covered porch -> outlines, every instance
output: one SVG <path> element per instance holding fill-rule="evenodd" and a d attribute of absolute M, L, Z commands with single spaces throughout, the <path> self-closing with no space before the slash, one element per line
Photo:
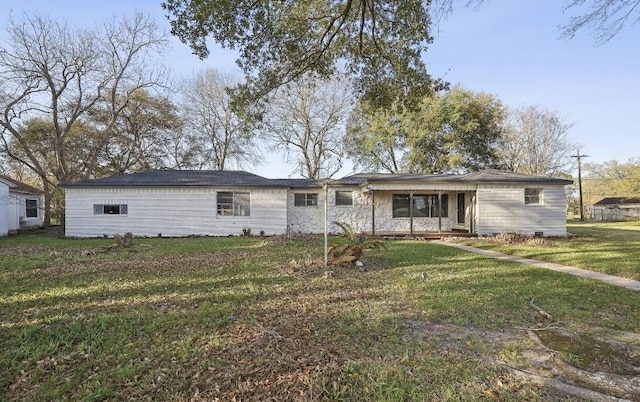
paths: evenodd
<path fill-rule="evenodd" d="M 369 183 L 364 190 L 370 200 L 371 209 L 370 226 L 366 232 L 374 236 L 389 237 L 399 237 L 441 238 L 447 236 L 470 235 L 475 234 L 476 220 L 475 208 L 476 196 L 476 190 L 475 185 L 460 183 L 399 183 Z"/>

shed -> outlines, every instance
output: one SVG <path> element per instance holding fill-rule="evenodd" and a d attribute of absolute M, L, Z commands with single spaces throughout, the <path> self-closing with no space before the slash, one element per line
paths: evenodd
<path fill-rule="evenodd" d="M 43 210 L 43 192 L 34 187 L 4 175 L 0 175 L 0 236 L 22 229 L 42 226 L 44 217 Z"/>
<path fill-rule="evenodd" d="M 633 221 L 640 220 L 640 197 L 608 197 L 596 202 L 591 209 L 592 219 L 598 221 Z"/>

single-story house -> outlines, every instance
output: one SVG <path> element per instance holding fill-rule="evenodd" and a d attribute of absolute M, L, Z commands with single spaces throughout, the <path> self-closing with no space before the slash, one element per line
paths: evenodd
<path fill-rule="evenodd" d="M 5 236 L 9 233 L 15 232 L 19 229 L 42 226 L 43 222 L 43 196 L 41 191 L 33 187 L 4 175 L 0 175 L 0 236 Z"/>
<path fill-rule="evenodd" d="M 572 182 L 562 179 L 517 174 L 494 170 L 487 170 L 465 174 L 356 174 L 333 180 L 289 179 L 270 179 L 242 171 L 151 170 L 143 172 L 64 184 L 66 212 L 65 235 L 71 237 L 111 236 L 117 233 L 131 232 L 136 236 L 241 235 L 244 229 L 250 229 L 252 234 L 323 233 L 326 212 L 331 232 L 340 232 L 334 221 L 348 223 L 358 232 L 373 234 L 415 234 L 429 232 L 461 231 L 481 235 L 511 232 L 549 236 L 566 236 L 566 204 L 565 187 Z"/>
<path fill-rule="evenodd" d="M 640 220 L 640 197 L 610 197 L 608 198 L 604 198 L 594 204 L 591 210 L 591 215 L 593 220 L 602 221 L 619 221 Z"/>

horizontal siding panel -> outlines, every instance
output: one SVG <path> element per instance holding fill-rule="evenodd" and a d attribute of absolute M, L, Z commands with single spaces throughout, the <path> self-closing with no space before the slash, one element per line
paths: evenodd
<path fill-rule="evenodd" d="M 120 188 L 72 189 L 66 190 L 66 235 L 72 237 L 91 237 L 131 232 L 136 236 L 177 236 L 200 235 L 222 236 L 242 234 L 242 228 L 250 228 L 255 235 L 263 230 L 267 234 L 280 234 L 286 230 L 286 199 L 287 191 L 283 189 L 250 189 L 250 217 L 217 216 L 216 191 L 234 191 L 238 188 L 204 188 L 196 189 L 166 188 Z M 93 215 L 93 204 L 128 204 L 128 215 Z"/>
<path fill-rule="evenodd" d="M 517 232 L 532 235 L 536 232 L 542 232 L 547 236 L 566 236 L 566 197 L 564 186 L 530 186 L 543 188 L 543 205 L 524 205 L 524 186 L 481 186 L 477 192 L 477 233 L 483 235 L 489 235 L 495 233 Z"/>

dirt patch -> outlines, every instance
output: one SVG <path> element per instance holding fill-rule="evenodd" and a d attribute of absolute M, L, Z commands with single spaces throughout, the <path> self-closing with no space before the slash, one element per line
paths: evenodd
<path fill-rule="evenodd" d="M 547 328 L 543 330 L 520 328 L 499 331 L 453 325 L 433 320 L 415 320 L 406 318 L 405 322 L 409 327 L 411 335 L 427 337 L 446 348 L 454 347 L 467 350 L 476 355 L 480 354 L 483 361 L 506 370 L 513 376 L 553 390 L 559 398 L 570 397 L 591 400 L 625 400 L 640 401 L 640 334 L 627 332 L 614 334 L 605 332 L 597 328 L 582 332 L 571 331 L 564 328 Z"/>

